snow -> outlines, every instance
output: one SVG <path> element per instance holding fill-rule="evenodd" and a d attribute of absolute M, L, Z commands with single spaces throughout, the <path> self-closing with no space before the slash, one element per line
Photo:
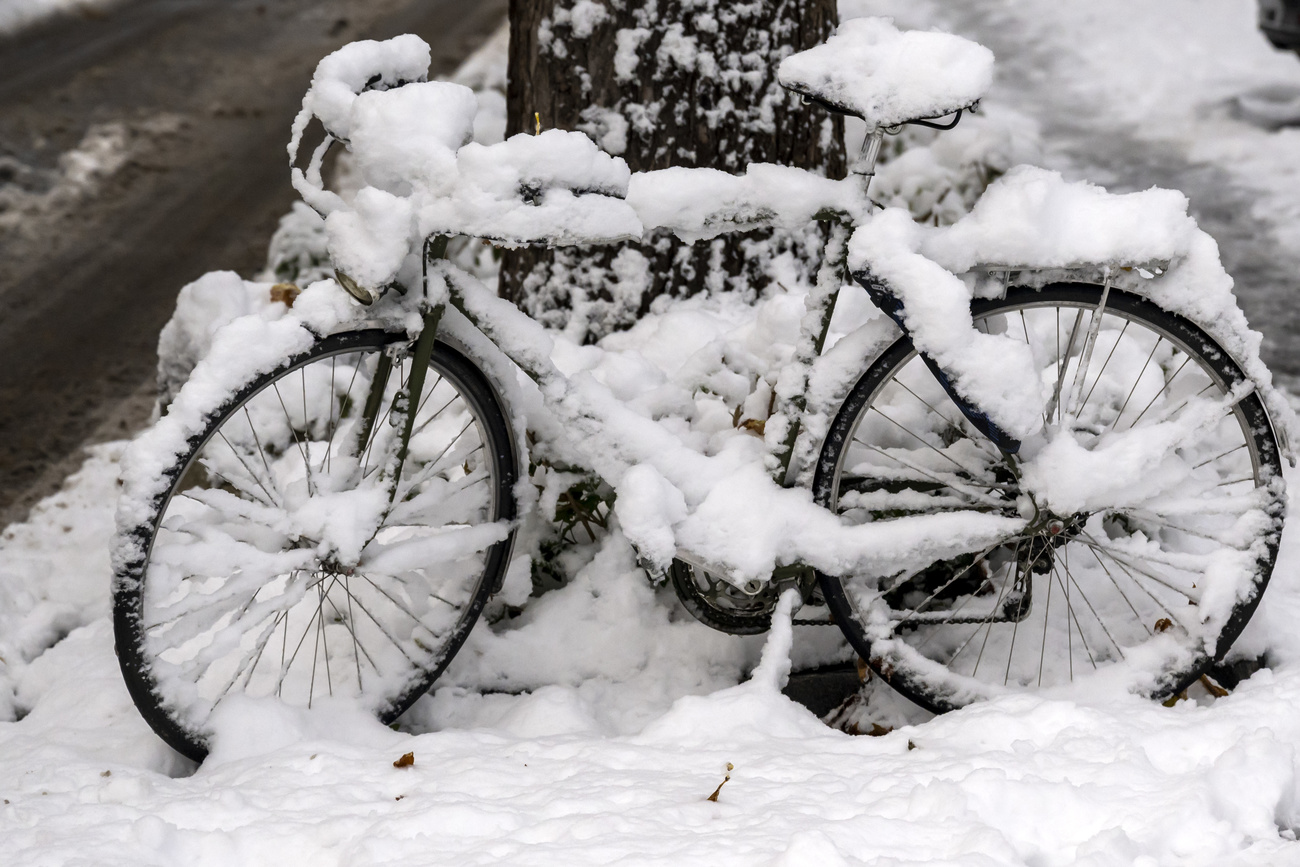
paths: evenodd
<path fill-rule="evenodd" d="M 141 720 L 123 689 L 106 614 L 111 513 L 122 443 L 98 448 L 68 487 L 3 534 L 0 628 L 0 719 L 0 763 L 0 834 L 9 864 L 207 864 L 511 863 L 832 864 L 1264 864 L 1296 861 L 1300 684 L 1296 531 L 1287 532 L 1273 583 L 1241 646 L 1249 652 L 1269 651 L 1271 665 L 1221 700 L 1202 694 L 1168 709 L 1107 688 L 1071 697 L 1002 697 L 931 721 L 873 683 L 858 728 L 881 719 L 898 728 L 880 737 L 852 737 L 827 727 L 777 692 L 788 647 L 797 668 L 844 657 L 834 629 L 776 624 L 769 641 L 725 637 L 695 623 L 636 567 L 626 536 L 640 534 L 653 551 L 657 529 L 687 520 L 678 506 L 721 510 L 735 538 L 702 543 L 721 550 L 754 538 L 760 545 L 734 555 L 763 561 L 792 546 L 827 549 L 803 524 L 780 526 L 790 512 L 770 506 L 770 488 L 751 462 L 758 440 L 733 424 L 732 404 L 754 415 L 774 384 L 758 379 L 792 355 L 799 295 L 776 293 L 751 308 L 719 294 L 658 311 L 632 330 L 588 348 L 538 328 L 515 339 L 582 380 L 585 396 L 629 405 L 621 446 L 635 452 L 649 427 L 670 451 L 624 475 L 614 532 L 584 554 L 569 585 L 530 601 L 522 614 L 480 624 L 439 685 L 393 731 L 344 707 L 308 715 L 250 701 L 226 705 L 213 754 L 198 771 L 164 747 Z M 232 274 L 191 288 L 194 341 L 211 340 L 202 316 L 252 313 L 216 341 L 211 353 L 253 368 L 310 340 L 307 328 L 344 319 L 351 309 L 329 282 L 310 287 L 288 313 Z M 831 404 L 848 371 L 895 332 L 856 293 L 840 304 L 832 349 L 813 373 L 814 394 Z M 215 362 L 201 368 L 154 446 L 180 448 L 206 396 L 233 386 Z M 1111 461 L 1066 487 L 1062 495 L 1088 494 L 1087 485 L 1143 484 L 1142 466 L 1120 474 Z M 126 483 L 147 491 L 159 467 L 137 461 Z M 724 471 L 734 472 L 723 503 L 699 497 Z M 979 216 L 947 236 L 959 251 L 979 227 Z M 903 214 L 876 224 L 904 232 Z M 536 411 L 522 382 L 517 399 Z M 561 421 L 536 417 L 545 432 Z"/>
<path fill-rule="evenodd" d="M 887 210 L 856 230 L 850 242 L 849 265 L 856 272 L 865 270 L 884 280 L 904 303 L 904 316 L 919 345 L 955 374 L 958 389 L 1019 439 L 1041 428 L 1045 394 L 1042 385 L 1030 379 L 1025 350 L 1005 336 L 978 334 L 970 324 L 968 309 L 974 286 L 954 276 L 980 267 L 1053 270 L 1094 263 L 1145 274 L 1144 264 L 1161 274 L 1131 283 L 1129 287 L 1201 326 L 1225 347 L 1259 388 L 1284 441 L 1293 436 L 1294 413 L 1272 386 L 1272 377 L 1259 358 L 1260 334 L 1249 327 L 1233 293 L 1233 282 L 1219 261 L 1217 245 L 1187 213 L 1187 198 L 1177 191 L 1155 189 L 1115 195 L 1085 181 L 1067 182 L 1059 172 L 1019 165 L 991 184 L 969 213 L 950 226 L 928 227 L 915 224 L 910 213 L 898 208 Z"/>
<path fill-rule="evenodd" d="M 351 170 L 359 177 L 361 188 L 340 193 L 327 189 L 320 170 L 330 137 L 317 147 L 306 169 L 292 167 L 293 184 L 307 203 L 325 216 L 330 249 L 339 268 L 366 289 L 377 290 L 395 280 L 420 238 L 440 234 L 490 238 L 508 246 L 540 242 L 552 245 L 630 240 L 645 230 L 625 201 L 629 172 L 624 162 L 603 152 L 584 134 L 557 130 L 485 144 L 473 141 L 480 98 L 465 84 L 426 81 L 430 50 L 424 41 L 410 34 L 381 42 L 361 41 L 345 46 L 321 60 L 294 124 L 288 151 L 291 163 L 297 158 L 310 119 L 318 117 L 330 135 L 348 146 Z M 465 79 L 486 88 L 488 80 L 471 68 Z M 578 21 L 592 22 L 592 11 L 583 6 Z M 488 109 L 501 107 L 489 97 Z"/>
<path fill-rule="evenodd" d="M 54 16 L 79 14 L 88 16 L 101 13 L 124 0 L 0 0 L 0 36 L 15 34 Z"/>
<path fill-rule="evenodd" d="M 998 72 L 987 105 L 1010 106 L 1037 119 L 1044 134 L 1040 162 L 1074 179 L 1086 178 L 1117 192 L 1145 188 L 1154 183 L 1186 191 L 1192 202 L 1192 213 L 1218 242 L 1242 304 L 1265 336 L 1264 357 L 1294 391 L 1296 347 L 1292 297 L 1300 242 L 1300 171 L 1296 159 L 1300 129 L 1260 121 L 1247 109 L 1263 100 L 1278 105 L 1300 95 L 1300 62 L 1295 54 L 1272 49 L 1258 29 L 1256 0 L 1152 0 L 1138 4 L 1115 0 L 1068 5 L 1046 1 L 973 0 L 962 4 L 846 0 L 847 14 L 893 15 L 900 27 L 942 27 L 989 45 L 999 54 Z"/>
<path fill-rule="evenodd" d="M 248 281 L 229 271 L 214 271 L 181 288 L 175 312 L 159 335 L 159 362 L 157 379 L 160 403 L 164 407 L 171 403 L 195 365 L 209 350 L 213 336 L 222 327 L 239 317 L 253 313 L 261 313 L 272 305 L 270 284 Z"/>
<path fill-rule="evenodd" d="M 48 232 L 48 218 L 74 213 L 84 200 L 96 194 L 103 183 L 116 174 L 143 150 L 150 139 L 177 134 L 186 124 L 180 115 L 165 112 L 128 121 L 105 121 L 91 124 L 77 145 L 60 155 L 54 169 L 34 168 L 11 156 L 0 156 L 0 169 L 15 182 L 0 185 L 0 230 L 38 240 L 43 232 Z"/>
<path fill-rule="evenodd" d="M 599 243 L 640 237 L 644 229 L 631 207 L 624 201 L 630 175 L 626 163 L 599 150 L 587 135 L 549 129 L 538 135 L 520 134 L 493 145 L 469 143 L 456 154 L 457 185 L 442 195 L 430 194 L 419 202 L 419 226 L 422 234 L 458 234 L 495 239 L 510 247 L 528 241 L 543 241 L 552 245 L 574 244 L 589 240 Z M 520 195 L 532 197 L 531 204 Z"/>
<path fill-rule="evenodd" d="M 856 18 L 844 21 L 826 43 L 785 58 L 777 70 L 781 84 L 860 116 L 872 127 L 892 127 L 909 120 L 941 116 L 972 105 L 984 95 L 992 82 L 994 56 L 986 47 L 951 34 L 920 31 L 900 32 L 887 18 Z"/>
<path fill-rule="evenodd" d="M 791 229 L 806 227 L 820 212 L 831 211 L 862 220 L 871 210 L 859 184 L 814 176 L 794 167 L 757 163 L 748 165 L 744 175 L 734 175 L 719 170 L 677 167 L 634 174 L 626 196 L 646 229 L 669 229 L 680 238 L 692 242 L 765 225 Z"/>
<path fill-rule="evenodd" d="M 317 117 L 331 134 L 343 140 L 350 139 L 355 121 L 351 113 L 364 87 L 377 86 L 382 93 L 408 82 L 421 82 L 426 78 L 430 61 L 429 45 L 415 35 L 405 34 L 385 41 L 364 40 L 353 42 L 328 55 L 319 62 L 310 87 L 303 101 L 303 109 L 294 125 L 295 135 L 290 145 L 291 156 L 296 150 L 298 137 L 312 115 Z"/>
<path fill-rule="evenodd" d="M 850 243 L 850 267 L 856 272 L 867 270 L 876 278 L 884 281 L 903 303 L 903 319 L 917 346 L 954 374 L 957 390 L 993 417 L 1008 433 L 1020 439 L 1042 428 L 1047 395 L 1027 346 L 1010 335 L 983 334 L 975 329 L 970 312 L 971 288 L 932 259 L 916 252 L 923 229 L 914 223 L 910 214 L 898 208 L 876 214 L 868 225 L 856 231 Z"/>
<path fill-rule="evenodd" d="M 645 582 L 615 535 L 572 584 L 539 600 L 523 625 L 479 626 L 442 688 L 419 704 L 399 732 L 339 709 L 308 716 L 250 702 L 231 706 L 215 752 L 198 772 L 164 748 L 139 718 L 121 683 L 103 610 L 107 563 L 75 553 L 103 548 L 118 445 L 98 451 L 66 490 L 6 534 L 7 556 L 18 538 L 47 571 L 22 580 L 35 590 L 54 575 L 76 590 L 70 623 L 87 623 L 47 652 L 7 670 L 26 716 L 0 727 L 0 828 L 8 864 L 217 865 L 386 863 L 691 864 L 1278 864 L 1295 858 L 1296 744 L 1300 742 L 1300 649 L 1285 634 L 1300 609 L 1294 576 L 1298 546 L 1292 533 L 1260 619 L 1279 627 L 1275 670 L 1261 672 L 1227 698 L 1164 708 L 1129 696 L 1073 701 L 1024 696 L 995 700 L 878 737 L 852 737 L 828 728 L 774 691 L 780 672 L 760 667 L 753 681 L 735 685 L 756 663 L 761 639 L 730 639 L 691 622 Z M 796 658 L 810 627 L 795 627 Z M 415 763 L 398 769 L 392 763 L 410 751 Z M 715 803 L 705 800 L 729 773 Z"/>
<path fill-rule="evenodd" d="M 1180 192 L 1155 188 L 1139 192 L 1115 195 L 1087 182 L 1066 183 L 1059 173 L 1019 165 L 990 185 L 967 217 L 937 233 L 925 252 L 950 270 L 963 273 L 979 264 L 1012 264 L 1043 268 L 1064 267 L 1085 262 L 1109 262 L 1122 267 L 1158 261 L 1171 261 L 1186 253 L 1189 234 L 1195 231 L 1195 223 L 1187 214 L 1187 198 Z"/>
<path fill-rule="evenodd" d="M 537 374 L 548 404 L 529 419 L 528 429 L 538 431 L 539 451 L 568 465 L 592 468 L 629 498 L 630 514 L 614 504 L 628 538 L 661 570 L 668 567 L 666 535 L 737 582 L 765 579 L 777 565 L 801 561 L 838 575 L 857 568 L 875 574 L 927 563 L 1017 531 L 1023 521 L 972 511 L 849 527 L 813 503 L 808 489 L 784 489 L 773 482 L 763 464 L 764 443 L 730 421 L 731 413 L 718 395 L 685 377 L 667 385 L 664 373 L 639 376 L 633 391 L 615 395 L 605 380 L 628 364 L 647 368 L 637 348 L 610 353 L 555 346 L 542 327 L 469 276 L 441 264 L 438 268 L 479 324 L 505 352 Z M 721 349 L 712 372 L 732 379 L 733 400 L 749 380 L 727 368 L 725 345 L 757 367 L 779 372 L 795 349 L 768 329 L 783 319 L 785 341 L 794 340 L 801 311 L 779 295 L 753 309 L 735 296 L 720 295 L 706 303 L 728 311 L 743 324 L 729 334 L 724 331 L 689 360 L 707 364 Z M 553 364 L 578 353 L 588 357 L 581 368 L 559 374 Z M 713 327 L 726 326 L 719 317 Z"/>

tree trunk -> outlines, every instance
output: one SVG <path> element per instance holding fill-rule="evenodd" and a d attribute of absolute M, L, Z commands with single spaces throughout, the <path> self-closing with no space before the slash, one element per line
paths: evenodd
<path fill-rule="evenodd" d="M 782 57 L 824 41 L 837 21 L 834 0 L 511 0 L 507 135 L 551 128 L 585 131 L 607 152 L 623 157 L 635 172 L 675 166 L 706 166 L 740 173 L 750 161 L 796 165 L 841 178 L 845 170 L 841 120 L 800 102 L 776 83 L 775 68 Z M 799 272 L 812 273 L 823 236 L 814 226 L 805 232 L 753 233 L 687 245 L 668 235 L 618 247 L 509 250 L 502 265 L 500 292 L 548 325 L 565 328 L 573 338 L 587 342 L 633 323 L 660 295 L 685 296 L 704 290 L 736 289 L 756 295 L 770 280 L 771 260 L 787 252 Z"/>

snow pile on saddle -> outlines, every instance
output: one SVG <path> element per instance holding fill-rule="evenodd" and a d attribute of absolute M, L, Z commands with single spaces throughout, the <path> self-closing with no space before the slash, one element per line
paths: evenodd
<path fill-rule="evenodd" d="M 787 88 L 815 97 L 864 118 L 873 127 L 891 127 L 912 119 L 942 116 L 968 106 L 980 99 L 991 85 L 994 57 L 986 47 L 957 36 L 943 33 L 915 31 L 901 32 L 886 18 L 862 18 L 845 21 L 826 43 L 786 58 L 778 68 L 778 80 Z"/>
<path fill-rule="evenodd" d="M 1057 172 L 1020 165 L 992 184 L 969 214 L 949 227 L 919 227 L 903 209 L 888 209 L 857 230 L 850 243 L 850 269 L 855 273 L 867 272 L 886 283 L 903 302 L 905 319 L 917 345 L 956 375 L 956 388 L 1015 436 L 1023 438 L 1041 428 L 1047 387 L 1031 375 L 1032 365 L 1017 356 L 1025 347 L 1008 337 L 982 334 L 972 327 L 969 308 L 978 280 L 954 275 L 994 267 L 1055 271 L 1067 280 L 1064 270 L 1084 264 L 1109 265 L 1128 291 L 1135 291 L 1196 323 L 1224 346 L 1256 385 L 1284 439 L 1294 421 L 1294 412 L 1272 386 L 1272 376 L 1259 358 L 1261 335 L 1250 329 L 1232 291 L 1234 283 L 1219 261 L 1218 246 L 1187 213 L 1188 200 L 1181 192 L 1157 189 L 1118 195 L 1086 182 L 1068 182 Z M 1119 268 L 1156 268 L 1163 272 L 1143 280 L 1120 274 Z"/>

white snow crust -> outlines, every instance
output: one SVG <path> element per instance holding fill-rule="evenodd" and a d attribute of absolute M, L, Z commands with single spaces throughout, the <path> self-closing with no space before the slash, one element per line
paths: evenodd
<path fill-rule="evenodd" d="M 105 611 L 106 561 L 82 554 L 102 548 L 110 530 L 107 510 L 120 444 L 97 451 L 69 487 L 4 534 L 8 592 L 32 596 L 5 609 L 9 624 L 37 626 L 60 584 L 68 638 L 29 659 L 11 651 L 15 626 L 6 626 L 4 680 L 24 717 L 0 726 L 0 825 L 8 864 L 302 865 L 327 863 L 588 864 L 626 863 L 819 865 L 882 863 L 1154 865 L 1280 864 L 1296 857 L 1300 690 L 1295 536 L 1288 532 L 1274 584 L 1257 619 L 1273 649 L 1275 669 L 1259 673 L 1228 698 L 1161 706 L 1115 692 L 1065 700 L 1030 695 L 995 700 L 937 719 L 877 698 L 876 717 L 898 728 L 882 737 L 851 737 L 829 728 L 776 692 L 784 643 L 790 640 L 796 667 L 808 664 L 818 629 L 781 630 L 760 667 L 761 639 L 731 639 L 695 623 L 647 583 L 616 532 L 569 585 L 536 601 L 523 618 L 478 627 L 439 690 L 416 705 L 399 732 L 341 708 L 306 715 L 247 700 L 227 706 L 214 753 L 197 773 L 158 741 L 140 718 L 121 683 Z M 412 768 L 392 767 L 405 752 L 415 753 Z M 715 803 L 706 800 L 726 774 L 734 766 Z"/>
<path fill-rule="evenodd" d="M 320 174 L 320 149 L 306 169 L 293 169 L 294 184 L 306 201 L 326 216 L 330 252 L 339 268 L 366 287 L 384 286 L 400 272 L 409 250 L 431 233 L 489 238 L 503 245 L 600 243 L 639 238 L 651 229 L 668 228 L 693 241 L 763 224 L 802 229 L 819 212 L 833 210 L 858 219 L 869 209 L 856 181 L 836 182 L 783 166 L 751 165 L 745 175 L 733 176 L 719 171 L 670 169 L 632 177 L 624 161 L 601 150 L 586 134 L 553 130 L 492 142 L 467 142 L 473 132 L 479 100 L 466 86 L 440 82 L 420 82 L 382 91 L 355 92 L 376 75 L 388 85 L 400 78 L 419 79 L 427 72 L 427 49 L 404 37 L 399 41 L 353 43 L 322 61 L 295 125 L 289 154 L 296 156 L 307 121 L 315 113 L 336 137 L 346 140 L 360 188 L 341 195 L 326 189 Z"/>
<path fill-rule="evenodd" d="M 859 183 L 817 177 L 797 168 L 771 164 L 751 163 L 742 176 L 712 169 L 677 167 L 634 174 L 626 196 L 647 230 L 665 228 L 685 240 L 693 242 L 765 225 L 791 229 L 805 228 L 822 211 L 838 212 L 855 220 L 865 219 L 871 209 Z"/>
<path fill-rule="evenodd" d="M 314 73 L 311 86 L 304 98 L 303 113 L 295 124 L 295 131 L 298 136 L 312 115 L 317 116 L 330 133 L 343 140 L 350 140 L 354 124 L 353 111 L 358 95 L 373 81 L 384 91 L 405 82 L 418 82 L 426 79 L 430 60 L 430 51 L 426 42 L 411 34 L 405 34 L 385 41 L 363 40 L 351 43 L 322 59 Z M 296 150 L 296 136 L 290 151 Z"/>
<path fill-rule="evenodd" d="M 862 117 L 872 127 L 890 127 L 914 119 L 941 116 L 973 104 L 983 96 L 992 82 L 994 53 L 974 42 L 952 34 L 921 31 L 900 32 L 888 18 L 855 18 L 842 22 L 834 35 L 823 44 L 788 57 L 779 64 L 778 79 L 785 86 L 820 99 Z"/>

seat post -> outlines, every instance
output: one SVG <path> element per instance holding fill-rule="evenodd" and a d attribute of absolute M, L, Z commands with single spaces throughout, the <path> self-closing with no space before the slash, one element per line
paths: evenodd
<path fill-rule="evenodd" d="M 876 165 L 883 140 L 884 130 L 878 127 L 868 133 L 864 140 L 862 149 L 852 168 L 853 173 L 863 177 L 863 193 L 867 193 L 872 178 L 874 177 Z"/>

